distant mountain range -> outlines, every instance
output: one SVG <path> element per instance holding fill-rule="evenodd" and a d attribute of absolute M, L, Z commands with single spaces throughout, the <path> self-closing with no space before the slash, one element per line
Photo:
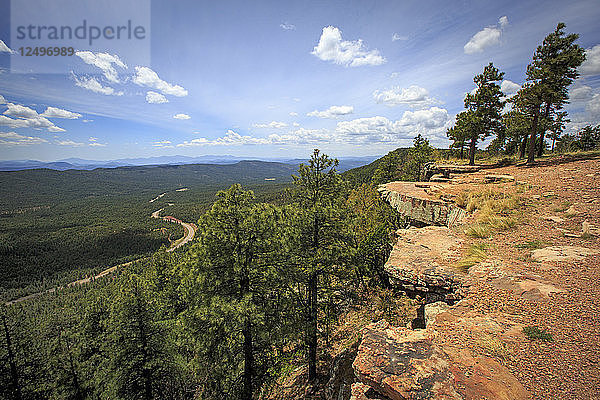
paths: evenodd
<path fill-rule="evenodd" d="M 62 171 L 74 169 L 75 170 L 93 170 L 99 168 L 113 168 L 131 166 L 172 165 L 203 164 L 216 164 L 221 165 L 230 164 L 234 164 L 244 160 L 275 162 L 296 165 L 308 161 L 304 159 L 264 158 L 239 157 L 230 155 L 206 155 L 194 157 L 177 156 L 162 156 L 142 158 L 131 158 L 102 161 L 96 160 L 89 160 L 78 158 L 69 158 L 61 160 L 48 162 L 33 160 L 20 160 L 0 161 L 0 171 L 15 171 L 33 169 L 49 169 Z M 361 157 L 345 157 L 339 158 L 339 171 L 344 171 L 368 164 L 380 157 L 378 156 L 365 156 Z"/>

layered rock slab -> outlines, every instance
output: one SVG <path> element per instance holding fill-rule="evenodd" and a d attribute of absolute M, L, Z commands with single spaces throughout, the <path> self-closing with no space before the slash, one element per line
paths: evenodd
<path fill-rule="evenodd" d="M 481 356 L 474 356 L 466 349 L 442 348 L 432 341 L 430 330 L 411 330 L 400 327 L 393 327 L 383 320 L 366 327 L 363 332 L 363 338 L 353 365 L 356 377 L 365 386 L 357 385 L 353 388 L 353 398 L 360 399 L 375 398 L 371 396 L 367 397 L 368 387 L 392 400 L 433 399 L 448 400 L 453 399 L 505 399 L 517 400 L 529 398 L 526 390 L 506 368 L 492 359 Z"/>
<path fill-rule="evenodd" d="M 397 241 L 384 267 L 392 282 L 410 294 L 419 294 L 424 297 L 429 297 L 428 301 L 439 301 L 452 302 L 460 298 L 458 291 L 462 284 L 464 278 L 451 266 L 460 256 L 460 248 L 462 240 L 447 227 L 435 226 L 428 226 L 421 228 L 400 229 L 396 233 Z"/>
<path fill-rule="evenodd" d="M 450 202 L 439 199 L 435 194 L 444 189 L 447 185 L 431 182 L 392 182 L 378 186 L 378 190 L 386 201 L 402 215 L 407 218 L 425 225 L 452 226 L 459 224 L 465 216 L 465 211 Z"/>

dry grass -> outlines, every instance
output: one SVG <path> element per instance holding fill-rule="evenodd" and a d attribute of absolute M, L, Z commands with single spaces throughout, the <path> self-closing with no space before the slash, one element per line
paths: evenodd
<path fill-rule="evenodd" d="M 487 257 L 487 245 L 479 243 L 481 244 L 474 244 L 470 246 L 465 257 L 458 261 L 455 266 L 457 269 L 465 273 L 474 265 L 485 260 Z"/>
<path fill-rule="evenodd" d="M 511 355 L 510 351 L 507 345 L 495 336 L 489 335 L 485 335 L 476 341 L 477 345 L 483 350 L 484 354 L 500 359 L 504 361 L 508 360 Z"/>
<path fill-rule="evenodd" d="M 520 198 L 513 194 L 507 194 L 494 191 L 490 189 L 476 192 L 463 192 L 458 195 L 456 199 L 456 204 L 461 207 L 465 208 L 467 212 L 473 212 L 477 211 L 474 224 L 468 228 L 465 232 L 468 236 L 479 238 L 486 238 L 490 237 L 496 232 L 508 230 L 514 227 L 517 223 L 517 219 L 512 216 L 514 210 L 518 209 L 521 203 Z"/>

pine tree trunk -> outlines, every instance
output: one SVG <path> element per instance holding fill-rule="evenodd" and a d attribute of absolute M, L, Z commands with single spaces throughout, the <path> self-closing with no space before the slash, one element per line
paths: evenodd
<path fill-rule="evenodd" d="M 526 135 L 525 135 L 520 146 L 520 159 L 526 158 L 525 157 L 528 136 Z"/>
<path fill-rule="evenodd" d="M 474 165 L 475 163 L 475 159 L 476 143 L 476 139 L 474 138 L 472 138 L 470 143 L 469 158 L 469 165 Z"/>
<path fill-rule="evenodd" d="M 309 320 L 308 335 L 307 339 L 308 343 L 309 382 L 316 379 L 317 375 L 316 365 L 317 351 L 317 286 L 318 276 L 316 271 L 313 271 L 310 275 L 308 284 L 309 294 Z"/>
<path fill-rule="evenodd" d="M 243 346 L 244 356 L 244 368 L 242 400 L 251 400 L 253 393 L 252 383 L 253 371 L 253 365 L 254 361 L 253 356 L 253 341 L 251 327 L 251 320 L 250 315 L 246 315 L 243 331 L 244 342 Z M 241 290 L 242 298 L 249 293 L 249 279 L 247 271 L 241 282 Z"/>
<path fill-rule="evenodd" d="M 461 144 L 460 157 L 461 160 L 464 159 L 464 144 Z"/>
<path fill-rule="evenodd" d="M 540 113 L 539 106 L 536 106 L 535 108 L 531 131 L 530 135 L 529 146 L 529 152 L 527 162 L 528 165 L 532 165 L 535 164 L 536 146 L 536 136 L 538 127 L 539 115 Z"/>
<path fill-rule="evenodd" d="M 538 150 L 538 157 L 542 157 L 545 147 L 545 128 L 540 134 L 540 144 Z M 544 121 L 547 121 L 549 116 L 550 111 L 551 103 L 547 103 L 546 106 L 544 114 Z"/>
<path fill-rule="evenodd" d="M 10 367 L 11 378 L 13 387 L 14 395 L 15 400 L 21 400 L 22 396 L 20 387 L 19 383 L 18 374 L 15 361 L 15 357 L 12 349 L 11 338 L 8 329 L 5 316 L 2 317 L 8 355 L 8 359 Z"/>

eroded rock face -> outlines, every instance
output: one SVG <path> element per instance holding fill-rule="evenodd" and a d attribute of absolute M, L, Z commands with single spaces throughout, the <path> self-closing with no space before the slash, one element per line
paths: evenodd
<path fill-rule="evenodd" d="M 450 266 L 459 256 L 459 249 L 462 239 L 458 238 L 448 227 L 433 226 L 428 227 L 403 229 L 397 231 L 397 241 L 384 268 L 390 277 L 391 281 L 410 294 L 418 293 L 423 297 L 428 297 L 430 302 L 437 301 L 453 302 L 461 297 L 457 292 L 462 283 L 462 276 Z"/>
<path fill-rule="evenodd" d="M 532 259 L 536 261 L 547 262 L 560 262 L 579 261 L 583 260 L 588 256 L 594 255 L 600 253 L 598 250 L 575 246 L 552 246 L 541 249 L 535 250 L 532 253 Z"/>
<path fill-rule="evenodd" d="M 517 400 L 529 398 L 526 390 L 506 368 L 492 359 L 484 356 L 473 356 L 468 349 L 442 348 L 431 339 L 432 330 L 411 330 L 399 327 L 391 327 L 385 320 L 366 326 L 363 332 L 363 339 L 353 365 L 356 376 L 362 384 L 393 400 L 430 399 L 494 399 Z M 369 390 L 364 386 L 354 385 L 352 393 L 355 399 L 368 399 L 374 397 L 365 397 Z"/>
<path fill-rule="evenodd" d="M 449 226 L 453 226 L 460 223 L 465 216 L 465 211 L 456 206 L 452 203 L 442 200 L 434 196 L 436 190 L 444 189 L 443 185 L 430 182 L 392 182 L 382 185 L 380 185 L 378 189 L 385 200 L 402 215 L 412 220 L 426 225 Z"/>

